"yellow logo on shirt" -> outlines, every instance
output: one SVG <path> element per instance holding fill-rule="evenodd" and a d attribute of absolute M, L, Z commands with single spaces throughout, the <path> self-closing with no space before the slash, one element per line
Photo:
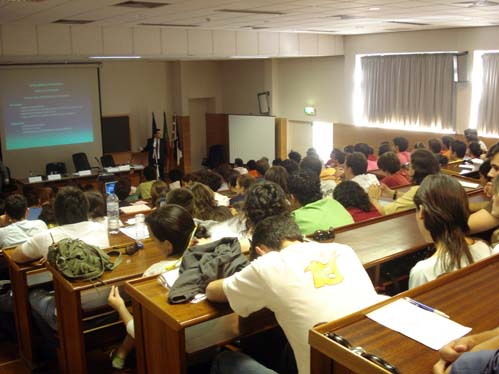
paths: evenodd
<path fill-rule="evenodd" d="M 340 272 L 337 266 L 336 260 L 338 256 L 335 252 L 335 254 L 331 255 L 330 261 L 326 263 L 319 261 L 312 260 L 309 265 L 303 270 L 306 272 L 312 272 L 313 279 L 315 288 L 320 288 L 326 286 L 335 285 L 342 282 L 344 278 Z"/>

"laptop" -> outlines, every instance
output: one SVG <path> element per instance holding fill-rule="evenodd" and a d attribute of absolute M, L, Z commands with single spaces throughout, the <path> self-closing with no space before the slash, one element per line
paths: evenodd
<path fill-rule="evenodd" d="M 105 191 L 107 195 L 114 193 L 116 183 L 118 182 L 114 181 L 111 181 L 113 182 L 106 182 L 105 185 Z"/>

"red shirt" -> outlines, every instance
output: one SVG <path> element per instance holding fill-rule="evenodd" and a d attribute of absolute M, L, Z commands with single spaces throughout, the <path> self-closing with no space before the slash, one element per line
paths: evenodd
<path fill-rule="evenodd" d="M 405 170 L 401 170 L 396 173 L 395 174 L 384 177 L 381 181 L 381 183 L 385 184 L 387 187 L 392 188 L 405 185 L 410 184 L 410 181 L 408 176 L 407 175 Z"/>
<path fill-rule="evenodd" d="M 354 220 L 354 222 L 360 222 L 369 219 L 379 217 L 381 217 L 381 215 L 378 211 L 374 206 L 371 206 L 371 210 L 368 212 L 364 211 L 359 208 L 355 208 L 353 207 L 345 209 L 351 214 L 351 215 Z"/>

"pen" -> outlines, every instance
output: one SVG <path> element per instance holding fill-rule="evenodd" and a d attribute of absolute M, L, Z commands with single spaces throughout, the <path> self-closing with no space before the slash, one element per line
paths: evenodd
<path fill-rule="evenodd" d="M 450 318 L 449 315 L 446 314 L 438 310 L 428 306 L 424 304 L 412 299 L 408 297 L 404 297 L 405 300 L 414 305 L 422 309 L 429 311 L 446 318 Z"/>

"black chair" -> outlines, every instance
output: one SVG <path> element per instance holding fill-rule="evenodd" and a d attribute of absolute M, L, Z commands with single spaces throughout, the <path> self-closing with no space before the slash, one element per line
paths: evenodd
<path fill-rule="evenodd" d="M 113 156 L 110 154 L 106 154 L 102 156 L 101 156 L 100 160 L 103 168 L 111 167 L 115 167 L 116 165 Z"/>
<path fill-rule="evenodd" d="M 228 162 L 228 158 L 227 153 L 225 146 L 220 144 L 210 146 L 208 153 L 208 158 L 204 159 L 202 165 L 212 169 L 216 168 L 220 165 Z"/>
<path fill-rule="evenodd" d="M 45 175 L 58 174 L 65 175 L 67 172 L 66 166 L 64 162 L 53 162 L 46 164 L 46 166 Z"/>
<path fill-rule="evenodd" d="M 72 155 L 73 165 L 74 163 L 75 171 L 78 172 L 84 170 L 91 170 L 91 167 L 88 160 L 86 153 L 82 152 L 78 153 L 76 153 Z"/>

